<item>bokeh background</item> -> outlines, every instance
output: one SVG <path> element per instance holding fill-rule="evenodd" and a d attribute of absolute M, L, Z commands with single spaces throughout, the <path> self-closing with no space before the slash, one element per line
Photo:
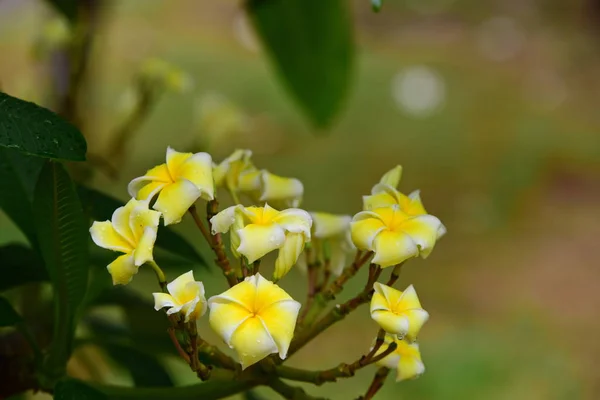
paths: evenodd
<path fill-rule="evenodd" d="M 596 251 L 600 241 L 600 114 L 597 109 L 600 90 L 600 3 L 594 0 L 550 1 L 389 0 L 380 13 L 373 13 L 367 0 L 349 1 L 356 49 L 351 85 L 341 110 L 328 128 L 314 128 L 283 86 L 251 26 L 240 1 L 132 0 L 108 2 L 96 31 L 80 114 L 90 153 L 110 161 L 110 138 L 131 110 L 135 95 L 132 83 L 149 58 L 162 59 L 182 69 L 181 88 L 164 92 L 138 127 L 114 173 L 99 167 L 95 174 L 84 175 L 88 184 L 126 200 L 126 183 L 163 159 L 167 145 L 183 150 L 209 150 L 218 161 L 238 147 L 253 150 L 255 164 L 280 175 L 298 177 L 305 185 L 303 209 L 352 214 L 360 210 L 362 198 L 383 173 L 398 163 L 405 167 L 400 189 L 405 192 L 420 188 L 425 207 L 444 222 L 449 230 L 428 260 L 411 260 L 403 270 L 398 287 L 414 284 L 431 318 L 421 333 L 420 344 L 427 371 L 420 379 L 395 385 L 390 377 L 377 399 L 591 399 L 600 397 L 600 347 L 598 319 L 600 268 Z M 0 83 L 4 92 L 51 107 L 60 89 L 60 60 L 52 53 L 61 29 L 53 25 L 57 14 L 40 0 L 0 0 Z M 368 348 L 377 329 L 364 306 L 290 359 L 290 365 L 322 369 L 355 359 Z M 83 378 L 100 377 L 108 382 L 129 384 L 129 376 L 92 348 L 70 363 L 70 373 Z M 351 379 L 306 390 L 335 399 L 351 399 L 364 392 L 375 370 L 367 367 Z M 196 276 L 205 281 L 209 296 L 226 288 L 217 270 L 196 269 Z M 10 221 L 0 213 L 0 243 L 26 241 Z M 304 276 L 296 269 L 281 284 L 299 299 L 305 291 Z M 174 380 L 181 385 L 195 380 L 175 358 L 167 359 Z M 154 284 L 151 271 L 142 271 L 131 286 L 147 296 Z M 210 257 L 190 220 L 176 227 Z M 341 299 L 350 297 L 363 283 L 362 275 L 350 284 Z M 277 398 L 267 389 L 258 391 L 265 398 Z M 214 338 L 204 325 L 200 331 Z"/>

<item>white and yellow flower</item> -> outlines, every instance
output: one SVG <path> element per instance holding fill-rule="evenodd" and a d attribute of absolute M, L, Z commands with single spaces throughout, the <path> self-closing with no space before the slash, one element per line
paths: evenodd
<path fill-rule="evenodd" d="M 357 248 L 364 251 L 373 251 L 375 255 L 372 262 L 382 267 L 386 267 L 398 264 L 410 258 L 420 255 L 425 258 L 430 254 L 434 247 L 441 224 L 438 218 L 431 215 L 424 215 L 412 216 L 402 211 L 398 205 L 378 208 L 371 211 L 358 212 L 353 218 L 351 225 L 352 240 Z"/>
<path fill-rule="evenodd" d="M 340 276 L 348 260 L 348 256 L 356 250 L 350 238 L 350 225 L 352 217 L 348 215 L 339 215 L 320 212 L 310 212 L 313 222 L 313 227 L 312 232 L 313 242 L 318 243 L 320 242 L 321 246 L 327 246 L 330 253 L 330 270 L 334 276 Z"/>
<path fill-rule="evenodd" d="M 293 336 L 298 314 L 301 304 L 290 297 L 285 291 L 275 284 L 257 274 L 248 278 L 219 295 L 211 297 L 208 301 L 210 309 L 209 323 L 215 332 L 223 339 L 226 344 L 236 351 L 243 369 L 261 360 L 270 354 L 277 353 L 281 359 L 285 359 Z"/>
<path fill-rule="evenodd" d="M 374 285 L 374 293 L 371 301 L 370 308 L 371 317 L 389 334 L 396 335 L 400 338 L 404 338 L 410 342 L 415 341 L 419 332 L 423 325 L 429 319 L 429 314 L 422 308 L 415 290 L 412 284 L 403 292 L 386 285 L 376 282 Z"/>
<path fill-rule="evenodd" d="M 95 244 L 103 248 L 124 253 L 106 267 L 113 278 L 113 285 L 129 283 L 137 272 L 139 267 L 145 263 L 153 260 L 153 249 L 156 238 L 160 216 L 160 212 L 149 210 L 147 201 L 138 201 L 132 198 L 125 206 L 117 208 L 113 213 L 111 221 L 95 221 L 90 229 L 91 236 Z"/>
<path fill-rule="evenodd" d="M 188 322 L 191 320 L 196 320 L 206 313 L 207 307 L 207 302 L 205 296 L 205 290 L 202 282 L 194 281 L 193 270 L 181 275 L 167 285 L 167 291 L 170 293 L 153 293 L 155 304 L 155 310 L 159 310 L 162 308 L 169 307 L 166 313 L 169 315 L 176 313 L 181 313 L 184 318 L 184 322 Z"/>
<path fill-rule="evenodd" d="M 214 168 L 215 182 L 217 186 L 224 186 L 229 191 L 235 194 L 239 193 L 247 196 L 256 203 L 268 202 L 283 207 L 296 207 L 300 204 L 303 194 L 303 185 L 298 179 L 279 176 L 271 173 L 264 169 L 260 170 L 255 167 L 250 160 L 252 153 L 250 150 L 236 150 L 235 152 Z"/>
<path fill-rule="evenodd" d="M 213 234 L 231 231 L 231 242 L 235 253 L 246 257 L 250 264 L 274 250 L 279 249 L 279 253 L 275 263 L 274 279 L 278 280 L 286 274 L 296 262 L 303 250 L 306 242 L 310 242 L 312 221 L 308 212 L 294 208 L 279 211 L 266 204 L 264 207 L 246 207 L 238 205 L 227 208 L 216 215 L 210 220 Z"/>
<path fill-rule="evenodd" d="M 416 342 L 410 343 L 405 340 L 401 340 L 392 335 L 386 335 L 384 339 L 384 343 L 376 353 L 378 355 L 385 351 L 390 344 L 395 342 L 397 346 L 393 352 L 376 363 L 376 365 L 385 367 L 396 370 L 396 382 L 400 381 L 417 378 L 425 372 L 425 367 L 422 361 L 419 346 Z"/>
<path fill-rule="evenodd" d="M 420 195 L 420 191 L 416 190 L 410 193 L 408 196 L 398 191 L 397 187 L 400 181 L 402 173 L 402 167 L 398 165 L 396 167 L 384 174 L 379 183 L 374 186 L 371 191 L 371 195 L 363 196 L 363 209 L 368 211 L 383 207 L 398 205 L 403 212 L 411 216 L 427 215 L 427 212 L 423 205 Z M 439 238 L 445 234 L 446 230 L 445 226 L 441 223 L 437 236 Z"/>
<path fill-rule="evenodd" d="M 300 203 L 302 199 L 304 188 L 302 182 L 295 178 L 284 177 L 273 174 L 268 171 L 263 169 L 263 170 L 246 171 L 240 175 L 239 186 L 240 192 L 246 194 L 256 203 L 268 202 L 283 207 L 297 207 Z"/>
<path fill-rule="evenodd" d="M 150 200 L 158 193 L 158 197 L 153 207 L 162 213 L 165 225 L 178 223 L 186 212 L 195 202 L 199 198 L 210 200 L 214 200 L 214 187 L 211 156 L 207 153 L 180 153 L 170 147 L 167 149 L 166 162 L 147 171 L 145 175 L 134 179 L 129 183 L 128 190 L 130 195 L 140 200 Z"/>

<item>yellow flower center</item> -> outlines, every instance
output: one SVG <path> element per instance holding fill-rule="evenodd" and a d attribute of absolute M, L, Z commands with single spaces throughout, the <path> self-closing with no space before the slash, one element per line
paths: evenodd
<path fill-rule="evenodd" d="M 279 212 L 276 210 L 271 208 L 255 207 L 247 207 L 246 209 L 250 212 L 252 216 L 250 217 L 251 223 L 258 225 L 263 225 L 263 226 L 272 224 L 274 219 Z"/>
<path fill-rule="evenodd" d="M 375 213 L 378 214 L 381 220 L 386 226 L 388 231 L 395 232 L 402 232 L 402 226 L 404 223 L 410 216 L 406 213 L 402 211 L 397 207 L 386 207 L 374 210 Z"/>

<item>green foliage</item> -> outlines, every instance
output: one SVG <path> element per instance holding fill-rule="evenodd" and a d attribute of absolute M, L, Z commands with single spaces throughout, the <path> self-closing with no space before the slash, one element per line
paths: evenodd
<path fill-rule="evenodd" d="M 13 222 L 18 226 L 34 247 L 37 242 L 35 230 L 32 218 L 32 210 L 31 205 L 33 198 L 33 193 L 36 182 L 44 162 L 41 158 L 24 155 L 15 150 L 0 147 L 0 194 L 0 206 Z"/>
<path fill-rule="evenodd" d="M 118 363 L 125 367 L 130 373 L 136 386 L 141 387 L 164 387 L 173 386 L 173 381 L 165 369 L 156 357 L 147 352 L 140 350 L 136 347 L 116 342 L 103 340 L 94 342 L 105 350 L 110 357 Z"/>
<path fill-rule="evenodd" d="M 99 221 L 110 220 L 113 212 L 119 207 L 123 206 L 122 202 L 112 197 L 94 189 L 79 185 L 77 190 L 84 206 L 86 214 L 93 219 Z M 187 242 L 185 238 L 170 228 L 168 227 L 161 227 L 157 236 L 155 247 L 161 248 L 179 256 L 195 264 L 207 267 L 207 263 L 197 250 L 193 246 Z"/>
<path fill-rule="evenodd" d="M 0 147 L 11 148 L 29 154 L 47 158 L 77 161 L 84 161 L 87 148 L 86 141 L 78 129 L 49 110 L 30 102 L 25 101 L 0 92 Z"/>
<path fill-rule="evenodd" d="M 54 400 L 107 400 L 108 398 L 106 395 L 90 386 L 80 381 L 72 379 L 57 382 L 54 392 Z"/>
<path fill-rule="evenodd" d="M 329 125 L 341 106 L 348 92 L 354 55 L 354 47 L 351 24 L 351 19 L 348 2 L 344 0 L 251 0 L 248 4 L 248 11 L 256 29 L 279 72 L 283 81 L 304 111 L 316 126 L 323 127 Z"/>
<path fill-rule="evenodd" d="M 0 327 L 4 327 L 16 325 L 18 323 L 22 321 L 21 317 L 13 308 L 6 298 L 0 296 Z"/>
<path fill-rule="evenodd" d="M 78 13 L 78 0 L 46 0 L 54 9 L 66 17 L 69 21 L 73 22 L 77 19 Z"/>
<path fill-rule="evenodd" d="M 51 375 L 64 373 L 64 369 L 71 352 L 72 340 L 74 333 L 74 320 L 86 292 L 89 265 L 87 241 L 88 233 L 83 212 L 73 184 L 65 168 L 59 163 L 47 161 L 40 175 L 35 192 L 33 213 L 37 231 L 39 246 L 54 289 L 55 321 L 53 344 L 47 362 L 48 371 Z"/>
<path fill-rule="evenodd" d="M 373 11 L 378 12 L 380 11 L 383 3 L 383 0 L 371 0 L 371 3 Z"/>
<path fill-rule="evenodd" d="M 0 281 L 0 291 L 2 291 L 25 284 L 29 283 L 47 281 L 49 277 L 44 265 L 43 261 L 36 252 L 29 248 L 20 244 L 9 244 L 0 247 L 0 273 L 3 277 Z"/>

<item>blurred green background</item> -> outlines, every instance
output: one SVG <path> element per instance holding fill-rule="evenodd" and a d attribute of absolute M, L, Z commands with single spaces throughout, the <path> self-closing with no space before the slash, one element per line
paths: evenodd
<path fill-rule="evenodd" d="M 443 220 L 449 231 L 428 260 L 411 260 L 403 270 L 398 287 L 414 284 L 431 318 L 421 333 L 420 344 L 427 371 L 420 379 L 395 385 L 390 377 L 377 399 L 591 399 L 600 397 L 598 305 L 600 301 L 598 257 L 593 250 L 600 242 L 600 114 L 596 108 L 600 86 L 600 3 L 596 1 L 551 1 L 389 0 L 380 13 L 373 13 L 367 0 L 351 1 L 356 56 L 350 89 L 342 109 L 329 128 L 313 128 L 282 85 L 254 33 L 239 1 L 131 0 L 110 2 L 98 29 L 81 109 L 90 153 L 105 156 L 111 134 L 127 113 L 132 84 L 141 64 L 148 58 L 160 58 L 180 67 L 193 83 L 187 91 L 165 93 L 139 128 L 119 166 L 116 180 L 98 172 L 88 178 L 91 185 L 125 200 L 127 182 L 163 160 L 166 146 L 195 151 L 207 148 L 218 161 L 237 148 L 251 148 L 256 165 L 278 174 L 300 178 L 306 190 L 302 209 L 352 214 L 361 210 L 361 199 L 384 172 L 399 163 L 405 168 L 400 188 L 405 193 L 419 188 L 428 211 Z M 44 2 L 31 0 L 0 0 L 0 83 L 3 91 L 50 107 L 54 61 L 35 52 L 54 13 Z M 378 328 L 364 306 L 290 359 L 290 366 L 325 368 L 353 360 L 368 349 Z M 367 367 L 354 378 L 316 388 L 307 386 L 308 393 L 351 400 L 365 391 L 375 370 Z M 96 372 L 109 382 L 129 383 L 128 372 L 109 368 L 109 364 L 91 349 L 71 362 L 69 373 L 84 379 L 92 375 L 82 360 L 94 356 Z M 197 269 L 196 276 L 205 282 L 208 296 L 219 293 L 226 285 L 219 273 Z M 299 300 L 305 293 L 303 274 L 296 270 L 280 283 Z M 7 218 L 0 214 L 0 243 L 26 240 Z M 175 380 L 182 385 L 196 379 L 177 359 L 168 359 Z M 142 271 L 131 285 L 147 297 L 154 284 L 151 271 Z M 189 220 L 175 227 L 211 257 Z M 342 296 L 350 297 L 365 280 L 356 277 Z M 200 331 L 215 341 L 202 318 Z M 266 398 L 277 398 L 267 389 L 258 391 Z"/>

